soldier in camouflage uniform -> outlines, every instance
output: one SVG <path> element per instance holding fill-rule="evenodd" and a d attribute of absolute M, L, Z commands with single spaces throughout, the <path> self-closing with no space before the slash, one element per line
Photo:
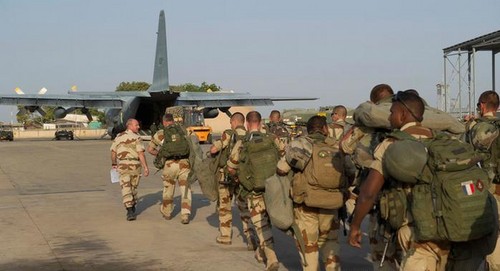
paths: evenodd
<path fill-rule="evenodd" d="M 351 155 L 354 163 L 358 169 L 353 185 L 349 189 L 351 192 L 346 203 L 346 210 L 349 217 L 354 213 L 355 205 L 359 192 L 359 188 L 366 178 L 370 169 L 370 167 L 374 160 L 373 153 L 374 149 L 378 144 L 382 136 L 385 132 L 356 123 L 346 133 L 340 143 L 340 148 L 343 153 Z M 370 246 L 371 259 L 373 263 L 374 270 L 397 270 L 399 258 L 397 245 L 395 242 L 391 242 L 385 256 L 385 260 L 382 267 L 380 267 L 380 262 L 384 253 L 384 236 L 389 235 L 388 230 L 380 221 L 377 210 L 371 210 L 369 218 L 369 227 L 368 231 Z M 391 87 L 386 84 L 379 84 L 374 86 L 370 93 L 370 102 L 375 104 L 390 103 L 394 93 Z"/>
<path fill-rule="evenodd" d="M 300 230 L 305 247 L 305 251 L 301 255 L 303 259 L 303 270 L 318 271 L 320 266 L 326 270 L 340 270 L 340 258 L 339 260 L 340 245 L 338 240 L 339 224 L 338 209 L 330 209 L 310 207 L 303 203 L 294 202 L 294 218 Z M 312 116 L 307 123 L 307 137 L 311 140 L 320 140 L 324 141 L 328 135 L 328 128 L 325 117 L 321 116 Z M 284 157 L 278 163 L 277 167 L 279 175 L 285 175 L 292 169 Z M 311 178 L 311 175 L 306 175 L 305 170 L 296 172 L 294 178 Z M 300 249 L 298 241 L 296 246 Z M 303 176 L 297 176 L 298 173 Z M 327 139 L 334 141 L 332 138 Z M 307 266 L 304 265 L 307 261 Z"/>
<path fill-rule="evenodd" d="M 140 180 L 141 168 L 143 168 L 145 177 L 149 176 L 149 170 L 144 155 L 144 150 L 145 150 L 140 137 L 137 133 L 140 127 L 138 121 L 134 119 L 129 119 L 126 124 L 127 130 L 116 137 L 110 149 L 111 155 L 112 168 L 117 170 L 120 175 L 120 183 L 123 202 L 127 210 L 127 221 L 136 220 L 135 207 L 137 200 L 137 189 Z"/>
<path fill-rule="evenodd" d="M 163 197 L 162 203 L 160 206 L 160 211 L 166 220 L 170 220 L 173 209 L 173 199 L 175 191 L 176 180 L 178 181 L 180 192 L 181 190 L 181 224 L 189 224 L 189 217 L 191 213 L 191 208 L 192 196 L 191 189 L 188 182 L 188 177 L 190 170 L 189 156 L 185 157 L 180 157 L 173 159 L 167 159 L 162 173 L 163 186 L 164 184 L 162 199 Z M 148 146 L 148 152 L 154 156 L 158 155 L 159 149 L 163 143 L 164 139 L 164 130 L 159 130 L 153 136 Z M 171 125 L 175 125 L 173 114 L 166 113 L 163 118 L 163 126 L 166 127 Z"/>
<path fill-rule="evenodd" d="M 263 194 L 262 192 L 248 191 L 243 189 L 242 193 L 244 193 L 247 200 L 247 205 L 250 211 L 251 219 L 255 229 L 259 242 L 259 248 L 258 252 L 262 252 L 265 259 L 267 271 L 274 271 L 279 269 L 279 263 L 274 250 L 274 244 L 269 215 L 267 214 Z M 231 152 L 227 165 L 228 172 L 235 177 L 237 168 L 238 169 L 240 161 L 240 154 L 243 144 L 243 140 L 238 140 Z M 255 111 L 251 111 L 246 115 L 247 127 L 247 133 L 259 133 L 261 128 L 261 116 L 259 112 Z M 276 148 L 279 146 L 276 138 L 275 141 Z M 257 257 L 259 255 L 256 255 L 257 260 L 260 261 Z"/>
<path fill-rule="evenodd" d="M 450 242 L 446 241 L 415 241 L 415 235 L 411 210 L 408 210 L 404 218 L 403 226 L 396 230 L 398 242 L 404 253 L 403 260 L 400 270 L 445 270 L 450 248 Z M 374 154 L 374 160 L 371 165 L 367 178 L 362 184 L 360 189 L 360 193 L 357 200 L 348 241 L 353 247 L 361 247 L 361 232 L 360 228 L 363 218 L 369 213 L 377 199 L 378 195 L 389 176 L 382 166 L 383 157 L 387 149 L 393 142 L 393 138 L 387 138 L 376 147 Z M 421 139 L 432 138 L 433 134 L 431 130 L 421 125 L 425 108 L 423 101 L 419 96 L 411 92 L 403 92 L 399 91 L 393 98 L 389 119 L 392 128 L 405 132 L 417 139 Z M 407 196 L 411 196 L 412 186 L 410 185 L 404 187 Z M 393 252 L 389 254 L 392 258 Z"/>
<path fill-rule="evenodd" d="M 333 108 L 331 115 L 332 122 L 328 127 L 328 132 L 330 137 L 334 137 L 335 139 L 340 140 L 350 127 L 345 120 L 347 116 L 347 109 L 342 105 L 338 105 Z"/>
<path fill-rule="evenodd" d="M 500 204 L 500 176 L 498 170 L 498 161 L 500 146 L 498 146 L 499 127 L 498 129 L 499 120 L 496 115 L 499 105 L 499 95 L 494 91 L 489 90 L 482 93 L 478 99 L 477 108 L 480 118 L 474 120 L 467 125 L 466 141 L 472 144 L 476 150 L 483 154 L 486 159 L 481 162 L 481 166 L 487 170 L 491 182 L 490 191 L 496 199 L 498 207 Z M 500 271 L 500 237 L 497 241 L 495 249 L 492 254 L 488 255 L 486 258 L 489 266 L 489 270 Z"/>
<path fill-rule="evenodd" d="M 283 155 L 286 146 L 290 140 L 290 132 L 286 126 L 282 121 L 280 111 L 276 110 L 272 110 L 269 117 L 269 122 L 263 127 L 266 133 L 274 135 L 277 138 L 279 143 L 278 147 L 280 151 L 280 155 Z"/>
<path fill-rule="evenodd" d="M 230 245 L 232 242 L 232 200 L 236 193 L 236 203 L 240 212 L 240 215 L 242 222 L 243 231 L 247 241 L 247 246 L 249 250 L 254 250 L 256 249 L 253 238 L 252 230 L 249 226 L 250 218 L 250 213 L 247 206 L 246 201 L 240 194 L 238 185 L 226 171 L 225 166 L 218 169 L 220 174 L 219 187 L 219 204 L 218 208 L 219 220 L 219 234 L 216 240 L 217 243 Z M 246 134 L 246 130 L 244 126 L 245 118 L 243 114 L 239 112 L 237 112 L 231 115 L 230 122 L 231 128 L 223 132 L 221 139 L 214 142 L 210 149 L 210 153 L 214 155 L 222 151 L 219 155 L 229 156 L 229 155 L 235 144 L 238 137 L 242 137 Z M 219 159 L 226 161 L 228 157 L 220 157 Z"/>

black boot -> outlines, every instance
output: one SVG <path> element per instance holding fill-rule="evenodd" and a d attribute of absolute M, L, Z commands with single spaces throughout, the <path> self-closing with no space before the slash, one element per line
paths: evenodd
<path fill-rule="evenodd" d="M 133 209 L 135 208 L 131 207 L 128 207 L 127 210 L 127 220 L 130 221 L 134 220 L 136 219 L 136 215 Z"/>

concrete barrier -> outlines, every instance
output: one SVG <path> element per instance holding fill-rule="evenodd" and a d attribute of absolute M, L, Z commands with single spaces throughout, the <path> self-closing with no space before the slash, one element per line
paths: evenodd
<path fill-rule="evenodd" d="M 45 130 L 39 129 L 41 130 L 29 130 L 21 131 L 17 130 L 13 131 L 14 135 L 14 140 L 19 139 L 47 138 L 54 138 L 56 130 Z M 71 131 L 73 131 L 75 138 L 90 139 L 98 139 L 102 137 L 107 133 L 107 129 L 75 129 Z"/>

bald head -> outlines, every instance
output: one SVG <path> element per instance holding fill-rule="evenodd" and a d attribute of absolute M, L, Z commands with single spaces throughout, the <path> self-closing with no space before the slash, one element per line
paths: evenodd
<path fill-rule="evenodd" d="M 247 127 L 249 131 L 250 130 L 259 129 L 262 118 L 260 113 L 256 111 L 250 111 L 246 116 Z"/>
<path fill-rule="evenodd" d="M 381 100 L 394 94 L 393 89 L 387 84 L 380 84 L 373 87 L 373 88 L 370 94 L 370 101 L 374 103 L 377 103 L 381 101 Z"/>
<path fill-rule="evenodd" d="M 338 105 L 334 107 L 331 115 L 332 119 L 335 123 L 337 121 L 345 120 L 345 119 L 347 115 L 347 110 L 345 106 L 341 105 Z"/>
<path fill-rule="evenodd" d="M 276 123 L 281 121 L 281 116 L 280 111 L 276 110 L 272 110 L 269 117 L 270 122 Z"/>
<path fill-rule="evenodd" d="M 413 121 L 420 122 L 423 120 L 423 116 L 425 108 L 425 106 L 422 99 L 420 98 L 415 90 L 408 91 L 399 91 L 393 98 L 393 103 L 399 103 L 404 111 L 408 112 L 407 117 L 409 122 Z"/>
<path fill-rule="evenodd" d="M 492 90 L 488 90 L 488 91 L 483 92 L 480 96 L 478 100 L 478 106 L 481 111 L 482 111 L 481 114 L 483 114 L 487 112 L 495 112 L 498 110 L 499 104 L 499 96 L 496 92 Z M 483 107 L 483 109 L 480 108 Z"/>
<path fill-rule="evenodd" d="M 135 133 L 136 133 L 140 130 L 139 122 L 135 119 L 132 118 L 127 120 L 126 125 L 127 130 L 129 130 Z"/>
<path fill-rule="evenodd" d="M 245 122 L 245 118 L 243 114 L 240 112 L 236 112 L 232 114 L 230 120 L 231 128 L 234 129 L 239 126 L 243 126 Z"/>

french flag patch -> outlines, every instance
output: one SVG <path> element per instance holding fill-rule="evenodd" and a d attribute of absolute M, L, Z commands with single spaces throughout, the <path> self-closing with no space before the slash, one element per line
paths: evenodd
<path fill-rule="evenodd" d="M 473 195 L 475 192 L 475 186 L 472 180 L 464 182 L 461 183 L 462 189 L 465 195 L 470 196 L 468 195 Z"/>

